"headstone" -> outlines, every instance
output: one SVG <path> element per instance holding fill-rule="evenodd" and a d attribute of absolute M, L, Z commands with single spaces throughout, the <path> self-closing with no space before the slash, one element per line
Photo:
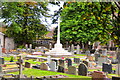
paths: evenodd
<path fill-rule="evenodd" d="M 0 58 L 0 64 L 4 64 L 4 58 Z"/>
<path fill-rule="evenodd" d="M 25 45 L 26 51 L 28 48 L 28 44 Z"/>
<path fill-rule="evenodd" d="M 102 67 L 102 71 L 105 72 L 111 73 L 112 71 L 112 64 L 107 64 L 103 63 Z"/>
<path fill-rule="evenodd" d="M 51 62 L 50 63 L 50 70 L 52 71 L 56 71 L 56 63 L 57 62 L 53 61 Z"/>
<path fill-rule="evenodd" d="M 48 70 L 48 65 L 44 63 L 41 63 L 40 68 L 42 70 Z"/>
<path fill-rule="evenodd" d="M 51 56 L 47 56 L 47 61 L 49 65 L 51 61 Z"/>
<path fill-rule="evenodd" d="M 71 74 L 76 75 L 77 73 L 76 67 L 72 66 L 69 66 L 68 69 L 68 74 Z"/>
<path fill-rule="evenodd" d="M 74 62 L 78 64 L 80 63 L 80 58 L 74 58 Z"/>
<path fill-rule="evenodd" d="M 74 45 L 72 43 L 71 47 L 71 51 L 73 55 L 74 53 Z"/>
<path fill-rule="evenodd" d="M 27 68 L 31 68 L 31 63 L 27 62 L 25 62 L 25 67 Z"/>
<path fill-rule="evenodd" d="M 84 65 L 85 63 L 88 68 L 88 61 L 83 61 Z"/>
<path fill-rule="evenodd" d="M 117 64 L 116 70 L 116 74 L 119 75 L 120 75 L 120 64 Z"/>
<path fill-rule="evenodd" d="M 102 66 L 102 63 L 104 63 L 108 60 L 107 59 L 106 57 L 99 57 L 98 60 L 98 65 Z"/>
<path fill-rule="evenodd" d="M 80 54 L 80 47 L 81 46 L 77 45 L 77 54 Z"/>
<path fill-rule="evenodd" d="M 68 50 L 69 53 L 71 50 L 69 45 Z"/>
<path fill-rule="evenodd" d="M 71 66 L 72 66 L 72 60 L 71 59 L 67 59 L 68 63 L 68 67 Z"/>
<path fill-rule="evenodd" d="M 56 62 L 56 69 L 58 65 L 58 60 L 54 59 L 51 60 Z"/>
<path fill-rule="evenodd" d="M 88 50 L 84 53 L 88 56 L 90 56 L 90 51 Z"/>
<path fill-rule="evenodd" d="M 103 56 L 107 56 L 107 50 L 105 48 L 103 51 L 102 49 L 102 54 Z"/>
<path fill-rule="evenodd" d="M 49 48 L 51 51 L 52 47 L 52 43 L 49 43 Z"/>
<path fill-rule="evenodd" d="M 100 57 L 100 55 L 97 51 L 94 55 L 95 55 L 95 61 L 98 61 L 98 57 Z"/>
<path fill-rule="evenodd" d="M 88 69 L 86 65 L 83 63 L 81 63 L 78 67 L 78 75 L 87 76 Z"/>
<path fill-rule="evenodd" d="M 65 65 L 65 64 L 64 60 L 60 59 L 59 60 L 59 66 L 60 66 L 64 67 Z"/>
<path fill-rule="evenodd" d="M 64 67 L 60 66 L 58 66 L 58 71 L 56 72 L 60 72 L 64 73 L 65 72 Z"/>
<path fill-rule="evenodd" d="M 2 72 L 2 66 L 0 66 L 0 72 Z"/>

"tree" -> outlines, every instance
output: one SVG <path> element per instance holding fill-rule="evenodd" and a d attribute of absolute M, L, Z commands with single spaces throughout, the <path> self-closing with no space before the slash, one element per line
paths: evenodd
<path fill-rule="evenodd" d="M 36 36 L 39 36 L 40 37 L 45 34 L 47 30 L 46 25 L 42 24 L 41 18 L 44 17 L 49 17 L 49 14 L 46 12 L 48 11 L 47 4 L 46 2 L 4 2 L 2 8 L 3 14 L 2 18 L 4 18 L 6 23 L 8 24 L 6 33 L 5 34 L 9 37 L 13 37 L 16 43 L 21 44 L 32 43 L 32 41 L 36 39 Z"/>
<path fill-rule="evenodd" d="M 111 8 L 111 3 L 109 2 L 104 3 L 100 2 L 87 3 L 81 2 L 68 2 L 66 6 L 65 5 L 63 11 L 62 9 L 61 18 L 62 22 L 61 23 L 61 37 L 62 41 L 68 41 L 69 43 L 73 43 L 77 42 L 77 43 L 81 42 L 87 44 L 89 43 L 87 42 L 91 42 L 92 43 L 96 41 L 101 41 L 99 42 L 106 43 L 109 39 L 110 41 L 110 34 L 112 29 L 113 29 L 111 21 L 111 11 L 110 6 Z"/>

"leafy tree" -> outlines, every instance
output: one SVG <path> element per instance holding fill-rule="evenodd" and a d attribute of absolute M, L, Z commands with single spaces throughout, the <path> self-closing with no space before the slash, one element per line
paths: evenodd
<path fill-rule="evenodd" d="M 74 43 L 78 42 L 77 43 L 81 42 L 87 44 L 89 43 L 87 42 L 91 42 L 92 43 L 96 41 L 99 41 L 103 43 L 107 42 L 110 38 L 110 34 L 112 29 L 113 29 L 112 24 L 110 21 L 111 21 L 111 11 L 110 6 L 111 8 L 111 4 L 110 2 L 108 3 L 102 3 L 98 2 L 97 4 L 97 2 L 93 3 L 75 2 L 68 2 L 62 11 L 61 16 L 61 21 L 62 19 L 61 26 L 61 40 L 64 41 L 66 40 L 67 41 L 70 43 Z"/>
<path fill-rule="evenodd" d="M 44 2 L 4 2 L 2 8 L 3 14 L 2 18 L 4 18 L 6 23 L 8 24 L 6 34 L 9 37 L 13 37 L 16 43 L 21 44 L 31 43 L 33 42 L 31 41 L 36 39 L 36 36 L 40 37 L 45 34 L 47 30 L 46 25 L 42 24 L 41 18 L 45 17 L 49 17 L 49 14 L 47 13 L 48 9 L 47 7 L 48 3 Z"/>

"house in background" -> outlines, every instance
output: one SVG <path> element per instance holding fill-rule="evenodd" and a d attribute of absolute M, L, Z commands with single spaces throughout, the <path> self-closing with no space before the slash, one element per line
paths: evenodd
<path fill-rule="evenodd" d="M 5 25 L 0 23 L 0 46 L 1 44 L 2 48 L 5 48 L 7 52 L 10 50 L 15 49 L 15 43 L 13 38 L 10 38 L 4 35 L 6 34 L 2 33 L 6 31 L 5 26 Z"/>

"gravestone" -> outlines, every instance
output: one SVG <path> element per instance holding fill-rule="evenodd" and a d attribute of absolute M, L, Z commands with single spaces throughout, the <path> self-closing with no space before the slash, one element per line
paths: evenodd
<path fill-rule="evenodd" d="M 64 67 L 65 65 L 65 64 L 64 60 L 60 59 L 59 60 L 59 66 L 60 66 Z"/>
<path fill-rule="evenodd" d="M 58 66 L 58 71 L 56 72 L 60 72 L 64 73 L 65 72 L 64 67 L 60 66 Z"/>
<path fill-rule="evenodd" d="M 31 63 L 27 62 L 25 62 L 25 67 L 27 68 L 31 68 Z"/>
<path fill-rule="evenodd" d="M 55 61 L 51 61 L 49 65 L 50 65 L 50 70 L 52 71 L 56 71 L 56 62 Z"/>
<path fill-rule="evenodd" d="M 98 61 L 98 57 L 100 57 L 100 55 L 97 51 L 94 55 L 95 55 L 95 61 Z"/>
<path fill-rule="evenodd" d="M 107 56 L 107 50 L 105 48 L 103 51 L 102 49 L 102 54 L 103 56 Z"/>
<path fill-rule="evenodd" d="M 52 47 L 52 43 L 49 43 L 49 48 L 51 51 Z"/>
<path fill-rule="evenodd" d="M 87 76 L 88 69 L 86 65 L 83 63 L 81 63 L 78 67 L 78 75 Z"/>
<path fill-rule="evenodd" d="M 0 72 L 2 72 L 2 66 L 0 64 Z"/>
<path fill-rule="evenodd" d="M 106 57 L 98 57 L 98 65 L 102 66 L 102 63 L 104 63 L 108 60 L 107 59 Z"/>
<path fill-rule="evenodd" d="M 72 66 L 72 60 L 71 59 L 67 59 L 68 63 L 68 67 L 71 66 Z"/>
<path fill-rule="evenodd" d="M 56 62 L 56 69 L 58 65 L 58 60 L 54 59 L 51 60 Z"/>
<path fill-rule="evenodd" d="M 83 61 L 84 65 L 85 63 L 88 68 L 88 61 Z"/>
<path fill-rule="evenodd" d="M 69 66 L 68 69 L 68 74 L 71 74 L 76 75 L 77 73 L 76 67 L 72 66 Z"/>
<path fill-rule="evenodd" d="M 80 58 L 74 58 L 74 62 L 78 64 L 80 63 Z"/>
<path fill-rule="evenodd" d="M 81 46 L 77 45 L 77 54 L 80 54 L 80 47 Z"/>
<path fill-rule="evenodd" d="M 84 53 L 88 56 L 90 56 L 90 51 L 88 50 Z"/>
<path fill-rule="evenodd" d="M 40 68 L 42 70 L 48 70 L 48 65 L 44 63 L 41 63 Z"/>
<path fill-rule="evenodd" d="M 49 65 L 51 61 L 51 56 L 47 56 L 47 61 Z"/>
<path fill-rule="evenodd" d="M 112 71 L 112 64 L 107 64 L 103 63 L 102 67 L 102 71 L 105 72 L 111 73 Z"/>
<path fill-rule="evenodd" d="M 116 69 L 116 74 L 119 75 L 120 75 L 120 64 L 117 64 Z"/>
<path fill-rule="evenodd" d="M 28 48 L 28 44 L 25 45 L 26 51 Z"/>
<path fill-rule="evenodd" d="M 72 43 L 71 48 L 71 53 L 74 54 L 74 45 Z"/>
<path fill-rule="evenodd" d="M 4 64 L 4 58 L 0 58 L 0 64 Z"/>

